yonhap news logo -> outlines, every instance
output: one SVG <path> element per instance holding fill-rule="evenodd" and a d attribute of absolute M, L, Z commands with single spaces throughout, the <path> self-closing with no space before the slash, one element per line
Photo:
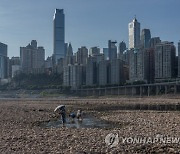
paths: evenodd
<path fill-rule="evenodd" d="M 144 137 L 138 136 L 132 137 L 128 136 L 130 137 L 119 137 L 119 136 L 116 132 L 116 134 L 111 133 L 109 134 L 105 137 L 105 141 L 106 145 L 110 147 L 110 148 L 115 147 L 120 143 L 125 144 L 157 144 L 155 143 L 162 144 L 180 144 L 180 137 L 173 137 L 165 136 L 158 134 L 156 136 L 152 137 Z"/>
<path fill-rule="evenodd" d="M 117 146 L 119 142 L 119 138 L 118 134 L 115 134 L 112 133 L 108 134 L 105 138 L 105 142 L 110 148 L 115 147 Z"/>

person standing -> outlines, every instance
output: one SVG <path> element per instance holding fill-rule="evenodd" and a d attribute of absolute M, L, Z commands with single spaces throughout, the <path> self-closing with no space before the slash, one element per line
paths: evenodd
<path fill-rule="evenodd" d="M 57 108 L 53 111 L 57 113 L 61 116 L 62 123 L 65 124 L 66 122 L 66 110 L 64 105 L 61 105 L 57 107 L 55 107 Z"/>
<path fill-rule="evenodd" d="M 62 108 L 60 112 L 62 120 L 62 123 L 65 124 L 66 122 L 66 112 L 65 108 L 66 107 Z"/>

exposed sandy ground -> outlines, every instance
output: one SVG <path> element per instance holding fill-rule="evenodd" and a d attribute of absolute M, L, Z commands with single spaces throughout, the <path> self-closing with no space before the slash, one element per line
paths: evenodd
<path fill-rule="evenodd" d="M 113 106 L 117 107 L 123 104 L 133 103 L 146 104 L 148 103 L 153 104 L 172 103 L 177 105 L 180 101 L 179 99 L 148 98 L 136 99 L 121 98 L 113 100 L 106 99 L 100 100 L 85 100 L 55 101 L 45 100 L 41 101 L 39 100 L 35 101 L 21 100 L 17 101 L 9 100 L 1 100 L 0 103 L 0 153 L 49 153 L 70 153 L 74 154 L 85 153 L 158 153 L 180 153 L 180 144 L 164 144 L 160 143 L 148 144 L 135 144 L 125 143 L 123 144 L 121 140 L 117 146 L 110 148 L 105 142 L 106 135 L 110 133 L 118 133 L 119 137 L 135 137 L 139 136 L 154 137 L 158 134 L 171 137 L 180 137 L 180 111 L 167 112 L 153 111 L 115 110 L 108 110 L 109 106 Z M 36 123 L 49 120 L 54 119 L 53 109 L 60 104 L 66 104 L 68 110 L 82 108 L 86 112 L 90 112 L 101 118 L 121 125 L 121 127 L 110 129 L 88 128 L 75 129 L 73 128 L 52 128 L 48 129 L 39 127 Z"/>

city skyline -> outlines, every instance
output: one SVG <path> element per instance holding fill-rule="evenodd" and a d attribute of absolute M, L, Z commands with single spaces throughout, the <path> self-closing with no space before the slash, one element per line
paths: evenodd
<path fill-rule="evenodd" d="M 128 23 L 132 21 L 135 14 L 141 25 L 141 29 L 146 28 L 151 30 L 152 37 L 158 36 L 165 41 L 173 41 L 176 47 L 180 37 L 180 21 L 177 21 L 178 17 L 178 7 L 180 2 L 176 0 L 172 3 L 171 1 L 165 2 L 161 0 L 157 1 L 145 2 L 141 0 L 137 2 L 128 1 L 124 2 L 115 0 L 114 3 L 104 0 L 102 6 L 102 1 L 98 2 L 94 1 L 86 2 L 79 0 L 75 2 L 69 0 L 65 2 L 63 1 L 54 1 L 54 3 L 44 0 L 42 4 L 42 0 L 31 2 L 25 2 L 21 0 L 17 0 L 10 3 L 4 0 L 1 0 L 0 13 L 0 24 L 1 22 L 0 31 L 0 41 L 8 45 L 8 57 L 19 56 L 20 46 L 26 45 L 29 41 L 34 39 L 38 41 L 40 46 L 44 46 L 46 53 L 46 57 L 52 55 L 53 51 L 53 21 L 52 19 L 55 8 L 64 9 L 64 13 L 66 14 L 66 38 L 65 42 L 71 42 L 75 53 L 77 52 L 77 48 L 81 46 L 87 46 L 87 48 L 98 46 L 102 49 L 108 47 L 108 40 L 117 40 L 117 42 L 125 41 L 128 45 Z M 47 11 L 41 11 L 42 8 Z M 171 12 L 167 11 L 168 7 Z M 111 18 L 110 22 L 107 20 Z"/>

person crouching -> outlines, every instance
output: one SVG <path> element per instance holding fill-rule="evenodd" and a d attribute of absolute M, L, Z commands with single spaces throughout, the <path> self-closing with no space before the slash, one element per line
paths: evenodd
<path fill-rule="evenodd" d="M 72 123 L 76 122 L 74 120 L 76 116 L 76 114 L 72 112 L 72 113 L 69 114 L 69 118 L 70 118 Z"/>
<path fill-rule="evenodd" d="M 82 110 L 79 109 L 77 112 L 76 116 L 79 121 L 82 121 Z"/>

